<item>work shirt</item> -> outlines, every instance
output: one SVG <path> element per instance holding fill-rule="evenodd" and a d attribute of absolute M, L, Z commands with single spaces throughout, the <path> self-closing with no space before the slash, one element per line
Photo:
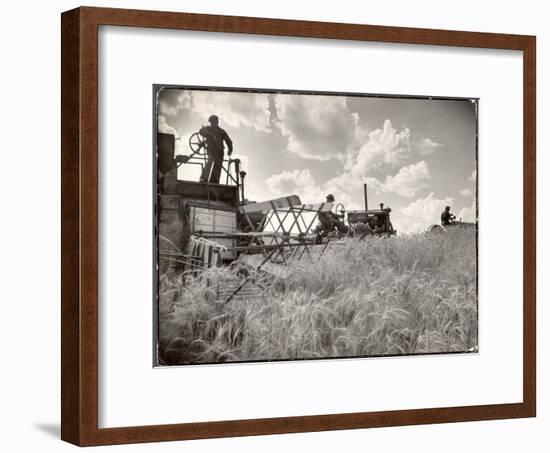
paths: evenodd
<path fill-rule="evenodd" d="M 441 221 L 442 225 L 449 225 L 451 222 L 452 218 L 452 214 L 448 211 L 443 211 L 441 214 Z"/>
<path fill-rule="evenodd" d="M 227 146 L 229 154 L 231 154 L 233 149 L 233 145 L 232 141 L 228 135 L 226 131 L 218 126 L 206 126 L 200 129 L 200 133 L 206 140 L 206 144 L 207 148 L 210 152 L 214 152 L 219 153 L 223 155 L 224 149 L 224 141 Z"/>

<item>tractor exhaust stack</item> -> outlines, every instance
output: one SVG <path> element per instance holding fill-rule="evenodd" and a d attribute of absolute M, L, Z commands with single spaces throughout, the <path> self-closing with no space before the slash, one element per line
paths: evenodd
<path fill-rule="evenodd" d="M 368 204 L 367 189 L 367 185 L 368 184 L 364 183 L 364 195 L 365 211 L 368 211 Z"/>

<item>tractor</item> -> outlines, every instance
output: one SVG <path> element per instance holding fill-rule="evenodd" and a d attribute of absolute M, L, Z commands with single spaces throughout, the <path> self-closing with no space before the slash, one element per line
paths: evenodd
<path fill-rule="evenodd" d="M 385 207 L 383 203 L 379 203 L 379 209 L 368 209 L 367 186 L 368 185 L 364 184 L 364 195 L 365 209 L 347 212 L 347 219 L 350 230 L 350 234 L 354 237 L 362 239 L 369 235 L 388 237 L 396 235 L 397 231 L 394 229 L 390 219 L 391 208 Z"/>

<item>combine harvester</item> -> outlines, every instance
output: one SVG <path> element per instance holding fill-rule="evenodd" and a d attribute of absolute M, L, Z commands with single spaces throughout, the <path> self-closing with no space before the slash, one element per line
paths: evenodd
<path fill-rule="evenodd" d="M 158 168 L 157 193 L 155 211 L 157 224 L 155 231 L 160 270 L 174 265 L 186 272 L 197 273 L 207 268 L 223 266 L 240 266 L 244 269 L 243 278 L 236 282 L 225 282 L 223 290 L 218 289 L 221 298 L 227 302 L 240 293 L 246 293 L 246 287 L 252 280 L 250 275 L 262 272 L 278 277 L 284 277 L 285 264 L 293 260 L 307 258 L 318 259 L 333 245 L 353 237 L 362 239 L 369 234 L 391 236 L 396 234 L 390 220 L 391 209 L 382 206 L 376 210 L 369 210 L 367 203 L 367 190 L 365 185 L 365 210 L 346 212 L 343 205 L 333 203 L 303 204 L 297 194 L 261 202 L 250 202 L 246 200 L 244 183 L 246 174 L 241 168 L 239 159 L 224 159 L 222 174 L 226 184 L 205 183 L 178 179 L 178 169 L 182 164 L 199 166 L 201 171 L 207 161 L 204 139 L 196 132 L 189 140 L 190 155 L 175 155 L 175 135 L 158 133 L 157 138 Z M 334 207 L 347 222 L 348 233 L 343 234 L 334 228 L 330 232 L 323 228 L 320 219 L 332 211 Z"/>

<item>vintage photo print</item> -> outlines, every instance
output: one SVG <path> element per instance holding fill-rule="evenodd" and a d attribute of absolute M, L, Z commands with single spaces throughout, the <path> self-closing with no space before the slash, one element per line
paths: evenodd
<path fill-rule="evenodd" d="M 157 85 L 153 87 L 154 110 L 155 212 L 154 220 L 155 280 L 155 366 L 166 366 L 239 362 L 465 353 L 478 352 L 477 172 L 478 100 L 469 98 L 217 88 Z"/>

